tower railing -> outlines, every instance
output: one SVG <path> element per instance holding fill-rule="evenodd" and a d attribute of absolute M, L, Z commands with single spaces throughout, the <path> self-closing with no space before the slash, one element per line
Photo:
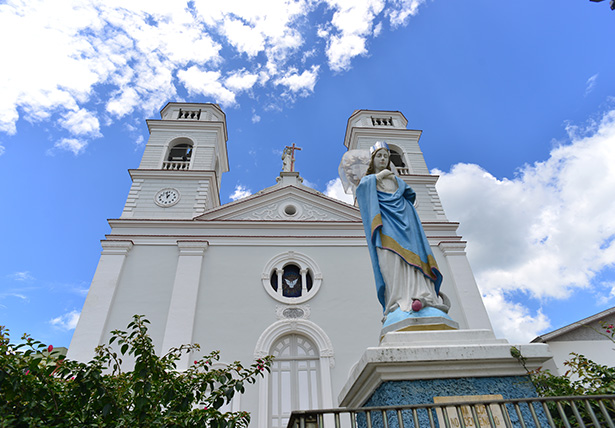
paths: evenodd
<path fill-rule="evenodd" d="M 397 172 L 399 176 L 406 176 L 411 175 L 410 170 L 410 168 L 406 167 L 396 167 Z"/>
<path fill-rule="evenodd" d="M 179 111 L 178 115 L 178 119 L 182 119 L 199 120 L 200 118 L 201 113 L 201 109 L 197 110 L 184 110 L 180 108 Z"/>
<path fill-rule="evenodd" d="M 165 170 L 188 170 L 190 165 L 190 161 L 186 161 L 164 161 L 162 165 L 162 169 Z"/>
<path fill-rule="evenodd" d="M 447 428 L 468 428 L 503 427 L 508 428 L 553 427 L 604 427 L 615 428 L 615 395 L 594 395 L 588 396 L 549 397 L 473 401 L 381 407 L 345 408 L 292 412 L 286 428 Z"/>

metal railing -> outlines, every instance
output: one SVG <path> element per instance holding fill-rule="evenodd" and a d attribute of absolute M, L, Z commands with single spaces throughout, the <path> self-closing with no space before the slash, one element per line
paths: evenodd
<path fill-rule="evenodd" d="M 615 428 L 615 395 L 596 395 L 590 396 L 551 397 L 471 401 L 446 403 L 381 407 L 343 408 L 292 412 L 286 428 L 446 428 L 525 427 L 563 427 L 567 428 L 580 427 L 604 427 Z"/>

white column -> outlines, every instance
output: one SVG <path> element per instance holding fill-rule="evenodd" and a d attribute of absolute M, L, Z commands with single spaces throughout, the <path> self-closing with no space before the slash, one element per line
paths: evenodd
<path fill-rule="evenodd" d="M 94 350 L 100 343 L 105 333 L 106 322 L 128 252 L 133 248 L 133 241 L 109 241 L 101 241 L 103 250 L 86 299 L 79 321 L 72 338 L 67 357 L 74 360 L 89 361 L 94 355 Z"/>
<path fill-rule="evenodd" d="M 466 242 L 440 242 L 438 246 L 447 260 L 449 267 L 452 281 L 458 295 L 461 308 L 467 322 L 467 328 L 472 329 L 493 329 L 486 310 L 479 290 L 465 252 Z"/>
<path fill-rule="evenodd" d="M 279 268 L 277 268 L 276 271 L 278 282 L 277 280 L 278 287 L 277 291 L 278 295 L 282 296 L 283 294 L 282 281 L 283 269 Z"/>
<path fill-rule="evenodd" d="M 171 348 L 192 343 L 192 340 L 203 256 L 208 246 L 208 241 L 178 241 L 179 256 L 165 331 L 162 347 L 162 356 Z M 191 357 L 186 354 L 177 364 L 177 369 L 182 370 L 187 368 Z"/>
<path fill-rule="evenodd" d="M 307 277 L 308 269 L 306 268 L 301 268 L 300 270 L 302 285 L 302 292 L 301 296 L 305 296 L 307 293 Z"/>
<path fill-rule="evenodd" d="M 329 350 L 320 355 L 319 363 L 320 365 L 320 379 L 322 395 L 322 408 L 332 408 L 337 404 L 333 402 L 332 388 L 331 377 L 331 369 L 334 364 L 333 354 L 332 350 Z"/>

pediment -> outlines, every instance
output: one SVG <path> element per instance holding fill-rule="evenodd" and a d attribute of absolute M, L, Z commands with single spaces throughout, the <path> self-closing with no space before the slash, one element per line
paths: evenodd
<path fill-rule="evenodd" d="M 260 221 L 289 221 L 312 222 L 360 222 L 361 218 L 358 208 L 327 196 L 317 191 L 304 186 L 298 187 L 290 185 L 282 187 L 274 186 L 243 199 L 233 202 L 211 210 L 195 218 L 195 220 Z"/>

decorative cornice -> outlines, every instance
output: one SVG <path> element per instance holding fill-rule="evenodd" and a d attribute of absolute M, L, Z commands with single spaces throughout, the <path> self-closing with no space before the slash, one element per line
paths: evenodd
<path fill-rule="evenodd" d="M 102 252 L 103 255 L 126 255 L 132 248 L 134 244 L 132 240 L 122 240 L 124 241 L 116 240 L 102 240 L 101 243 L 103 249 Z"/>
<path fill-rule="evenodd" d="M 207 249 L 209 245 L 209 241 L 182 241 L 178 240 L 177 245 L 179 250 L 180 256 L 190 255 L 195 256 L 202 256 Z"/>
<path fill-rule="evenodd" d="M 219 121 L 201 121 L 179 120 L 148 119 L 146 122 L 150 133 L 155 130 L 165 130 L 169 129 L 176 130 L 185 130 L 189 129 L 200 130 L 205 130 L 210 129 L 214 130 L 223 129 L 223 140 L 225 143 L 228 139 L 227 131 L 225 122 Z"/>
<path fill-rule="evenodd" d="M 465 255 L 466 241 L 442 241 L 437 245 L 442 251 L 445 256 L 461 255 Z"/>
<path fill-rule="evenodd" d="M 162 178 L 167 179 L 172 177 L 176 177 L 179 179 L 189 178 L 194 179 L 209 179 L 216 178 L 216 173 L 212 170 L 173 170 L 151 169 L 129 169 L 128 171 L 134 181 L 136 178 Z"/>

